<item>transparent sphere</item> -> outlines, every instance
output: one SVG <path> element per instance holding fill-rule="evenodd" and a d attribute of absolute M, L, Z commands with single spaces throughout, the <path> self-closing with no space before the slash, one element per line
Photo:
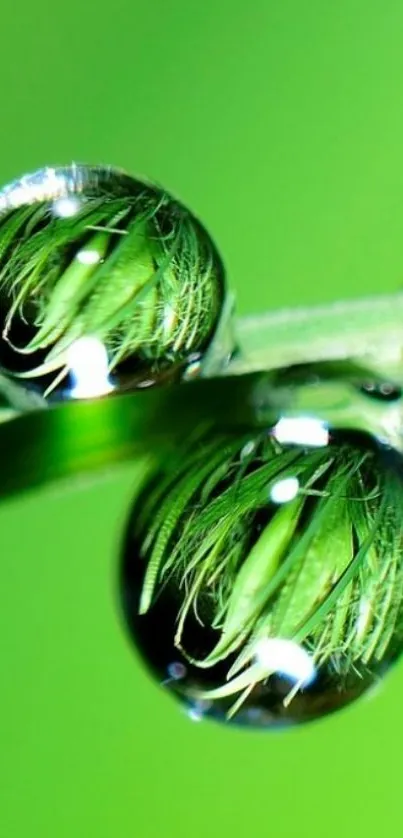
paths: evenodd
<path fill-rule="evenodd" d="M 120 579 L 122 605 L 131 639 L 156 679 L 185 704 L 192 718 L 210 717 L 225 722 L 265 728 L 315 720 L 352 702 L 376 684 L 403 649 L 403 465 L 399 454 L 374 442 L 369 436 L 331 431 L 314 419 L 281 419 L 269 431 L 229 436 L 208 436 L 184 450 L 149 477 L 133 507 L 124 545 Z"/>
<path fill-rule="evenodd" d="M 110 168 L 76 165 L 45 169 L 21 178 L 0 191 L 0 372 L 47 399 L 96 396 L 178 377 L 188 364 L 200 358 L 214 336 L 224 299 L 224 273 L 221 260 L 207 232 L 186 208 L 161 189 Z"/>

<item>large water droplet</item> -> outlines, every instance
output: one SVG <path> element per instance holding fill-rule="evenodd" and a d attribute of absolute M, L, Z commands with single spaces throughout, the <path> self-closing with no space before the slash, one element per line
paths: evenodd
<path fill-rule="evenodd" d="M 177 377 L 186 367 L 200 358 L 214 336 L 224 300 L 224 276 L 221 260 L 207 232 L 188 210 L 163 190 L 113 169 L 75 165 L 61 168 L 47 168 L 14 182 L 0 192 L 0 370 L 28 389 L 48 399 L 89 398 Z"/>
<path fill-rule="evenodd" d="M 403 649 L 403 465 L 399 455 L 362 434 L 329 431 L 321 422 L 294 419 L 248 435 L 207 436 L 162 466 L 147 482 L 133 507 L 125 541 L 120 581 L 124 612 L 132 640 L 157 680 L 186 705 L 192 718 L 211 717 L 220 721 L 262 727 L 311 721 L 345 706 L 375 685 Z"/>

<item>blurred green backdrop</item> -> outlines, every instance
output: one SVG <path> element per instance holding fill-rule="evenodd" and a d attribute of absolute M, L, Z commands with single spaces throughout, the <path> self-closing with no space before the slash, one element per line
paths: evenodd
<path fill-rule="evenodd" d="M 238 294 L 240 312 L 400 288 L 403 275 L 403 4 L 390 0 L 282 1 L 246 3 L 118 0 L 93 4 L 22 0 L 2 7 L 0 182 L 48 163 L 77 161 L 113 163 L 162 182 L 202 217 L 220 246 Z M 378 694 L 321 723 L 284 733 L 262 734 L 191 723 L 149 679 L 134 656 L 121 627 L 114 601 L 116 545 L 132 490 L 134 467 L 129 463 L 103 478 L 45 490 L 1 505 L 0 624 L 2 673 L 0 728 L 0 834 L 12 838 L 23 836 L 88 838 L 246 836 L 252 833 L 313 836 L 400 834 L 400 809 L 403 666 L 397 667 Z"/>

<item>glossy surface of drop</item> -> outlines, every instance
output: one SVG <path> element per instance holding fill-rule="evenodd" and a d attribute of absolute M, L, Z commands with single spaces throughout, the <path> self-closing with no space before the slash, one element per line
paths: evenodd
<path fill-rule="evenodd" d="M 90 398 L 178 377 L 188 364 L 200 358 L 214 336 L 224 298 L 224 276 L 221 260 L 207 232 L 189 211 L 163 190 L 113 169 L 74 165 L 62 168 L 48 168 L 27 176 L 0 191 L 0 371 L 24 387 L 47 399 Z"/>
<path fill-rule="evenodd" d="M 311 721 L 345 706 L 376 684 L 403 649 L 403 470 L 401 458 L 392 449 L 382 447 L 365 435 L 330 432 L 319 420 L 282 419 L 268 431 L 242 436 L 208 437 L 198 441 L 148 479 L 133 508 L 124 546 L 120 580 L 123 609 L 131 638 L 155 678 L 185 704 L 192 718 L 211 717 L 220 721 L 249 726 L 266 727 Z"/>

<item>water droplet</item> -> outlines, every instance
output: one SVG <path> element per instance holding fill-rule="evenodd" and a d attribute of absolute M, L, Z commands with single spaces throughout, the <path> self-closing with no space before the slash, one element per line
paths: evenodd
<path fill-rule="evenodd" d="M 207 232 L 185 207 L 163 190 L 113 169 L 74 165 L 69 167 L 47 168 L 21 178 L 0 191 L 0 370 L 25 388 L 50 400 L 94 397 L 178 377 L 205 352 L 215 334 L 224 300 L 224 274 L 221 260 Z M 96 379 L 96 386 L 76 387 L 76 369 L 71 369 L 71 359 L 81 355 L 88 379 Z M 84 358 L 84 340 L 98 341 L 99 350 Z"/>
<path fill-rule="evenodd" d="M 193 718 L 210 717 L 222 722 L 262 728 L 308 722 L 348 705 L 374 686 L 403 650 L 403 523 L 401 512 L 403 489 L 403 464 L 400 455 L 363 434 L 326 429 L 326 445 L 323 428 L 294 425 L 295 441 L 287 425 L 287 442 L 279 442 L 274 428 L 242 435 L 208 436 L 196 447 L 185 449 L 169 460 L 151 477 L 133 506 L 123 552 L 120 581 L 123 608 L 130 635 L 153 675 L 185 705 Z M 288 490 L 279 500 L 273 493 L 280 486 Z M 182 677 L 167 677 L 173 666 Z"/>

